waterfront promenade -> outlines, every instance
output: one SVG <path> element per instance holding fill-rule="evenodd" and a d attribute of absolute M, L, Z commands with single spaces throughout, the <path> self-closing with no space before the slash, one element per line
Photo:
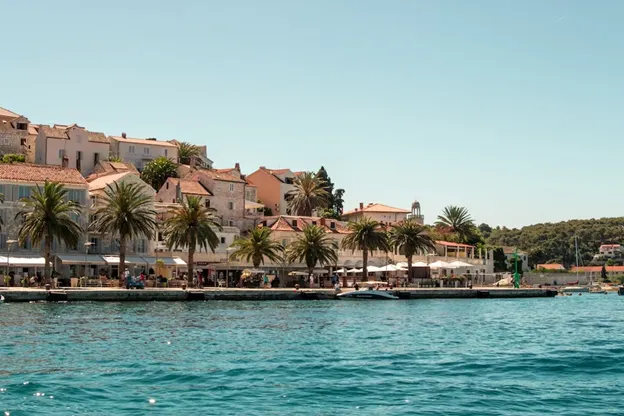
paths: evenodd
<path fill-rule="evenodd" d="M 10 288 L 0 290 L 0 294 L 4 297 L 6 302 L 66 301 L 70 302 L 79 301 L 110 301 L 114 302 L 123 301 L 203 301 L 218 300 L 241 301 L 248 300 L 252 301 L 267 300 L 333 300 L 337 299 L 335 290 L 329 289 L 304 289 L 296 290 L 292 288 L 268 289 L 250 289 L 228 288 L 180 289 L 169 288 L 149 289 L 97 288 L 78 288 L 56 289 L 51 290 L 28 288 Z M 403 288 L 390 290 L 401 299 L 425 299 L 470 298 L 474 299 L 491 298 L 513 298 L 552 297 L 556 295 L 556 291 L 547 289 L 531 288 L 514 289 L 510 288 L 476 287 L 471 289 L 461 288 Z"/>

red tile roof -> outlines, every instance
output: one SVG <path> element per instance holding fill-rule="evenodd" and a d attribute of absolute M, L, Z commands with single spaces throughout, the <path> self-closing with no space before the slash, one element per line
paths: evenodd
<path fill-rule="evenodd" d="M 467 244 L 444 241 L 436 241 L 436 244 L 449 247 L 458 247 L 473 248 L 475 247 Z"/>
<path fill-rule="evenodd" d="M 13 164 L 0 164 L 0 181 L 5 182 L 25 182 L 43 184 L 46 179 L 52 182 L 58 182 L 63 184 L 82 185 L 88 188 L 88 184 L 78 170 L 58 166 L 46 165 L 38 165 L 26 163 L 15 163 Z"/>
<path fill-rule="evenodd" d="M 322 218 L 318 217 L 286 216 L 275 216 L 273 217 L 266 217 L 267 224 L 273 231 L 285 231 L 300 232 L 304 230 L 307 226 L 314 225 L 313 222 L 315 222 L 317 226 L 322 227 L 328 232 L 342 234 L 348 234 L 349 232 L 344 223 L 331 219 L 325 219 L 325 225 L 322 225 Z M 293 220 L 297 220 L 297 225 L 293 226 L 291 225 Z M 332 221 L 334 224 L 334 228 L 331 228 Z"/>
<path fill-rule="evenodd" d="M 186 194 L 206 196 L 213 196 L 213 194 L 208 190 L 198 181 L 189 180 L 185 179 L 178 179 L 170 178 L 167 180 L 175 186 L 176 186 L 179 180 L 182 194 Z"/>
<path fill-rule="evenodd" d="M 11 111 L 4 108 L 0 107 L 0 117 L 10 118 L 14 118 L 19 117 L 19 115 Z"/>
<path fill-rule="evenodd" d="M 234 182 L 245 183 L 245 181 L 239 177 L 231 175 L 232 174 L 218 172 L 217 170 L 212 169 L 200 169 L 191 171 L 186 175 L 185 174 L 185 179 L 192 179 L 197 177 L 202 174 L 214 180 L 230 182 Z"/>
<path fill-rule="evenodd" d="M 566 270 L 564 266 L 561 264 L 538 264 L 536 268 L 536 269 L 555 270 Z"/>
<path fill-rule="evenodd" d="M 382 204 L 375 203 L 371 203 L 361 209 L 357 208 L 347 212 L 343 213 L 343 216 L 346 216 L 354 214 L 363 212 L 368 213 L 403 213 L 407 214 L 411 212 L 411 211 L 399 208 L 389 206 Z"/>

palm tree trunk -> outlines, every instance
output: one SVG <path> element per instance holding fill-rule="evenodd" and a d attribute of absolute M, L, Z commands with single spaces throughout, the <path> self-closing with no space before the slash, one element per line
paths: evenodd
<path fill-rule="evenodd" d="M 362 281 L 366 281 L 368 280 L 367 277 L 368 270 L 367 266 L 368 256 L 368 251 L 367 249 L 363 249 L 363 264 L 362 277 Z"/>
<path fill-rule="evenodd" d="M 126 237 L 122 235 L 120 236 L 119 257 L 119 266 L 118 271 L 119 283 L 119 287 L 124 287 L 125 273 L 125 268 L 126 246 Z"/>
<path fill-rule="evenodd" d="M 408 270 L 408 283 L 412 281 L 411 280 L 413 277 L 413 268 L 412 264 L 413 260 L 413 256 L 409 255 L 411 256 L 407 256 Z"/>
<path fill-rule="evenodd" d="M 47 284 L 51 284 L 50 267 L 49 262 L 50 264 L 51 250 L 52 240 L 50 236 L 46 234 L 44 244 L 44 262 L 45 260 L 44 269 L 44 279 Z"/>
<path fill-rule="evenodd" d="M 195 247 L 193 246 L 194 247 L 189 246 L 188 257 L 188 270 L 187 283 L 189 288 L 192 287 L 193 281 L 194 265 L 194 261 Z"/>
<path fill-rule="evenodd" d="M 311 289 L 311 283 L 310 285 L 312 274 L 313 276 L 314 267 L 308 267 L 308 283 L 310 286 Z"/>

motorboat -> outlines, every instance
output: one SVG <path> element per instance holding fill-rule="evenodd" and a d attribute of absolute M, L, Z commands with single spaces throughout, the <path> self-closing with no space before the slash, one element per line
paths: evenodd
<path fill-rule="evenodd" d="M 566 293 L 589 293 L 590 289 L 586 286 L 566 286 L 561 289 L 561 292 Z"/>
<path fill-rule="evenodd" d="M 4 296 L 0 295 L 0 303 L 4 303 L 5 299 Z"/>
<path fill-rule="evenodd" d="M 355 300 L 398 300 L 399 298 L 391 293 L 393 292 L 382 290 L 377 290 L 370 288 L 363 290 L 355 290 L 347 292 L 340 293 L 337 295 L 338 299 Z"/>

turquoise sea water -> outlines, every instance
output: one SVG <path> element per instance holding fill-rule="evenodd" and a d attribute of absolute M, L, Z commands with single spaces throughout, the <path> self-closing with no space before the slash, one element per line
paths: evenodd
<path fill-rule="evenodd" d="M 612 294 L 546 299 L 491 300 L 329 301 L 263 302 L 20 304 L 0 304 L 0 411 L 13 415 L 209 415 L 213 414 L 326 415 L 623 415 L 624 361 L 624 298 Z"/>

